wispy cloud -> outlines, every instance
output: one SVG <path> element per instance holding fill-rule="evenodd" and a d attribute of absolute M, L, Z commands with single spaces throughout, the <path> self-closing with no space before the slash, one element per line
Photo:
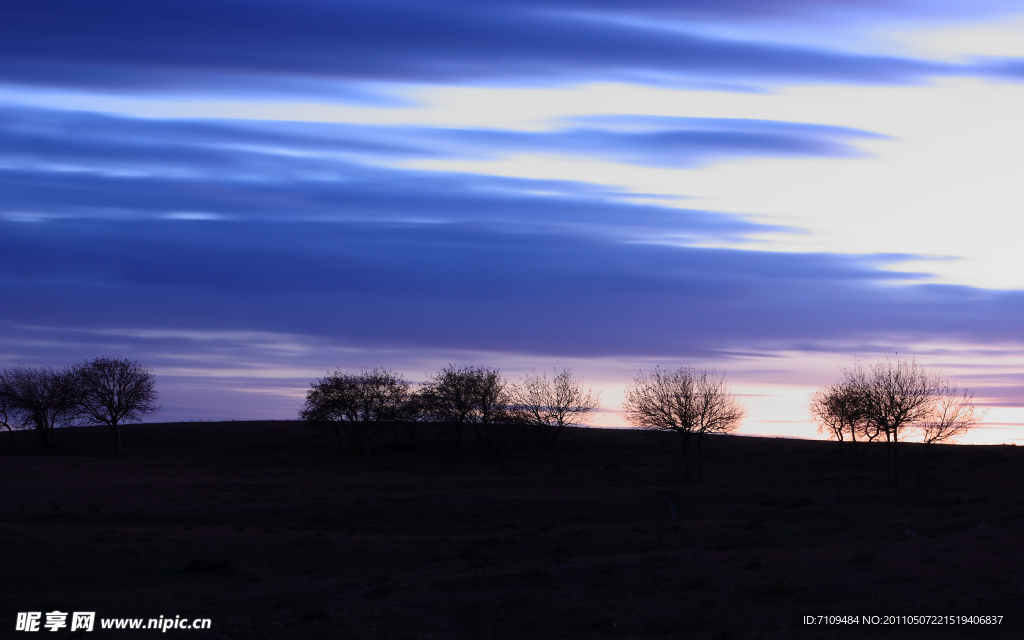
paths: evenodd
<path fill-rule="evenodd" d="M 43 109 L 10 108 L 0 115 L 0 134 L 5 141 L 0 160 L 6 167 L 130 175 L 222 176 L 279 181 L 283 179 L 352 172 L 351 161 L 372 159 L 379 163 L 390 158 L 433 158 L 490 159 L 518 153 L 544 153 L 599 158 L 630 164 L 669 167 L 690 167 L 734 157 L 847 157 L 863 153 L 849 142 L 885 137 L 875 133 L 850 128 L 800 123 L 718 118 L 682 118 L 623 115 L 580 117 L 557 123 L 546 131 L 515 131 L 504 129 L 375 126 L 315 123 L 242 123 L 223 121 L 141 119 Z"/>
<path fill-rule="evenodd" d="M 936 285 L 885 285 L 899 275 L 878 270 L 858 259 L 824 255 L 655 246 L 561 233 L 513 233 L 476 224 L 248 223 L 206 221 L 68 222 L 41 225 L 1 224 L 12 249 L 2 255 L 4 298 L 21 301 L 6 316 L 27 324 L 74 308 L 77 323 L 89 327 L 192 327 L 223 331 L 284 331 L 345 339 L 352 343 L 591 355 L 684 354 L 709 344 L 737 348 L 763 341 L 837 339 L 896 333 L 920 338 L 968 338 L 978 342 L 1019 340 L 1018 318 L 1024 309 L 1024 295 Z"/>
<path fill-rule="evenodd" d="M 253 90 L 302 91 L 302 87 L 356 80 L 421 82 L 574 81 L 595 77 L 656 83 L 803 81 L 884 83 L 918 81 L 934 75 L 971 72 L 970 67 L 890 55 L 856 55 L 826 48 L 759 42 L 753 33 L 744 39 L 707 37 L 673 27 L 731 21 L 749 24 L 784 19 L 836 25 L 835 15 L 880 20 L 922 15 L 925 8 L 917 3 L 875 4 L 866 9 L 855 3 L 708 3 L 566 3 L 423 1 L 244 3 L 224 0 L 138 3 L 108 0 L 88 3 L 61 3 L 59 10 L 37 2 L 7 2 L 0 38 L 0 55 L 5 61 L 0 79 L 12 83 L 127 89 Z M 978 4 L 977 12 L 997 13 L 1002 3 Z M 926 8 L 939 16 L 959 12 Z"/>

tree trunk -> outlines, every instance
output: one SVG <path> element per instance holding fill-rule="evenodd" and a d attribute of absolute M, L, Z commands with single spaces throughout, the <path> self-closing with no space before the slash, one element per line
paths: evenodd
<path fill-rule="evenodd" d="M 886 458 L 885 462 L 887 475 L 887 486 L 891 486 L 892 482 L 892 460 L 891 443 L 888 437 L 887 437 L 884 444 Z"/>
<path fill-rule="evenodd" d="M 115 424 L 111 425 L 115 435 L 116 445 L 116 452 L 119 454 L 123 452 L 121 436 L 119 426 L 116 422 Z"/>
<path fill-rule="evenodd" d="M 697 454 L 697 462 L 698 478 L 698 482 L 702 482 L 702 466 L 701 449 L 702 437 L 698 436 L 696 444 Z"/>
<path fill-rule="evenodd" d="M 357 424 L 356 433 L 355 431 L 357 440 L 354 444 L 355 444 L 358 452 L 368 457 L 370 453 L 370 433 L 369 428 L 365 422 Z"/>
<path fill-rule="evenodd" d="M 899 478 L 897 441 L 895 436 L 886 440 L 887 453 L 888 483 L 890 487 L 897 487 L 899 482 Z"/>
<path fill-rule="evenodd" d="M 690 473 L 688 461 L 688 455 L 689 443 L 687 439 L 681 439 L 681 476 L 683 480 L 690 480 Z"/>
<path fill-rule="evenodd" d="M 10 438 L 12 446 L 12 455 L 17 455 L 16 441 L 13 435 L 13 431 L 9 425 L 5 424 L 4 426 L 6 427 L 9 433 Z"/>
<path fill-rule="evenodd" d="M 886 432 L 885 446 L 886 452 L 887 485 L 891 487 L 895 486 L 894 479 L 894 443 L 890 432 Z"/>
<path fill-rule="evenodd" d="M 50 443 L 45 425 L 45 423 L 41 423 L 37 420 L 36 427 L 37 432 L 41 439 L 42 444 L 44 451 L 49 451 L 50 447 Z"/>
<path fill-rule="evenodd" d="M 551 439 L 549 442 L 553 455 L 555 459 L 555 475 L 559 476 L 563 475 L 562 465 L 561 462 L 560 455 L 557 448 L 555 440 Z"/>
<path fill-rule="evenodd" d="M 48 452 L 53 452 L 55 448 L 55 439 L 53 427 L 49 427 L 42 431 L 41 434 L 44 450 Z"/>
<path fill-rule="evenodd" d="M 923 473 L 923 466 L 927 460 L 927 455 L 932 443 L 929 442 L 925 444 L 925 448 L 920 459 L 918 463 L 917 484 L 917 488 L 921 488 L 923 483 L 922 479 Z"/>
<path fill-rule="evenodd" d="M 332 426 L 333 426 L 333 430 L 336 438 L 336 442 L 338 447 L 339 453 L 343 452 L 343 448 L 341 440 L 340 429 L 342 428 L 335 421 Z"/>
<path fill-rule="evenodd" d="M 851 446 L 853 450 L 854 456 L 854 462 L 855 466 L 859 466 L 861 462 L 860 455 L 860 451 L 856 437 L 856 425 L 851 427 Z"/>
<path fill-rule="evenodd" d="M 894 487 L 898 486 L 899 480 L 898 457 L 898 449 L 897 447 L 898 441 L 895 433 L 893 438 L 892 455 L 893 477 L 893 485 Z"/>

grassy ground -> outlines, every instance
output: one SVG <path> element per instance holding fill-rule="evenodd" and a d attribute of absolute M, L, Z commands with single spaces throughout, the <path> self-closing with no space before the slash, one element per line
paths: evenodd
<path fill-rule="evenodd" d="M 435 441 L 422 451 L 391 448 L 383 439 L 370 458 L 340 453 L 328 435 L 295 421 L 131 425 L 124 433 L 125 454 L 113 455 L 110 432 L 95 427 L 59 431 L 60 453 L 41 455 L 33 433 L 19 433 L 20 456 L 0 455 L 0 636 L 29 637 L 13 631 L 16 611 L 96 611 L 99 617 L 211 617 L 211 631 L 167 631 L 172 636 L 206 638 L 1024 638 L 1024 561 L 1020 545 L 1024 528 L 1024 450 L 1013 447 L 946 447 L 927 470 L 920 490 L 913 473 L 914 447 L 906 448 L 904 487 L 887 489 L 881 451 L 871 453 L 864 467 L 840 463 L 834 443 L 724 436 L 705 447 L 703 482 L 679 482 L 674 444 L 659 434 L 618 430 L 574 429 L 563 435 L 564 476 L 554 477 L 548 452 L 536 446 L 504 465 L 452 458 L 449 445 Z M 1002 615 L 999 626 L 804 625 L 803 615 Z M 81 637 L 154 637 L 158 632 L 96 631 Z M 0 434 L 0 454 L 11 452 L 6 434 Z M 71 637 L 67 629 L 41 637 Z"/>

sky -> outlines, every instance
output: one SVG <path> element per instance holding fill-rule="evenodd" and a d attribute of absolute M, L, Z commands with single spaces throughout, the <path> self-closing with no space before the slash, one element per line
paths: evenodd
<path fill-rule="evenodd" d="M 237 1 L 7 0 L 0 25 L 0 366 L 64 366 L 100 355 L 136 359 L 155 371 L 163 407 L 154 420 L 294 419 L 311 381 L 334 369 L 390 368 L 417 382 L 446 364 L 491 366 L 511 378 L 569 367 L 602 395 L 594 426 L 621 426 L 623 388 L 641 369 L 690 366 L 724 373 L 749 411 L 740 434 L 819 437 L 806 408 L 809 393 L 839 378 L 840 368 L 900 353 L 970 389 L 987 414 L 965 443 L 1024 443 L 1024 194 L 1019 177 L 1024 155 L 1024 11 L 1018 1 L 600 0 Z"/>

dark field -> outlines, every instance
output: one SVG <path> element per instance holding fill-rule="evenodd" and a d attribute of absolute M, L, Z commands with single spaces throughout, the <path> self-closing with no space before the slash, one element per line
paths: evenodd
<path fill-rule="evenodd" d="M 338 453 L 332 437 L 294 421 L 131 425 L 124 432 L 125 454 L 112 455 L 110 431 L 97 427 L 59 431 L 60 454 L 39 455 L 34 433 L 18 433 L 21 456 L 0 455 L 0 634 L 4 637 L 70 637 L 70 631 L 14 633 L 16 611 L 97 611 L 97 617 L 211 617 L 210 631 L 168 630 L 166 637 L 213 638 L 1024 638 L 1024 563 L 1020 547 L 1024 525 L 1024 450 L 1013 447 L 946 447 L 926 471 L 924 489 L 915 488 L 915 447 L 905 448 L 903 488 L 887 489 L 881 450 L 862 467 L 840 464 L 834 443 L 735 437 L 720 437 L 704 451 L 704 482 L 680 483 L 674 442 L 651 432 L 573 429 L 562 440 L 566 475 L 554 478 L 549 454 L 537 445 L 505 465 L 480 462 L 467 440 L 468 459 L 456 462 L 446 444 L 434 441 L 423 451 L 392 448 L 382 439 L 370 458 Z M 1004 615 L 1000 626 L 804 626 L 801 616 L 822 614 L 885 615 Z M 81 637 L 157 637 L 159 631 L 97 631 Z M 0 452 L 11 451 L 4 432 Z"/>

